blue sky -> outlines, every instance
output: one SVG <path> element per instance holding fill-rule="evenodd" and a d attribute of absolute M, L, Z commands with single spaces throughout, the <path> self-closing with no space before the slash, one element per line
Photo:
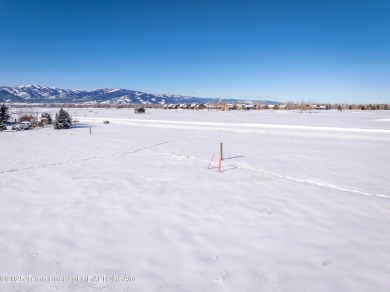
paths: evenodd
<path fill-rule="evenodd" d="M 0 85 L 9 86 L 24 84 L 34 84 L 76 89 L 123 88 L 155 93 L 179 94 L 202 97 L 231 98 L 262 100 L 366 103 L 390 102 L 390 1 L 331 1 L 316 0 L 228 1 L 210 0 L 108 1 L 0 0 Z"/>

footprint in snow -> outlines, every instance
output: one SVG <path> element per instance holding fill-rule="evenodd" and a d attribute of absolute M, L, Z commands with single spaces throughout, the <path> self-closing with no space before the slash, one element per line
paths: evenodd
<path fill-rule="evenodd" d="M 228 272 L 224 272 L 223 274 L 215 279 L 216 282 L 224 282 L 230 279 L 231 278 L 231 274 Z"/>
<path fill-rule="evenodd" d="M 195 157 L 191 156 L 184 156 L 174 155 L 170 155 L 170 158 L 173 159 L 179 160 L 188 159 L 195 159 Z"/>
<path fill-rule="evenodd" d="M 383 206 L 376 206 L 379 211 L 386 213 L 390 213 L 390 206 L 387 207 Z"/>

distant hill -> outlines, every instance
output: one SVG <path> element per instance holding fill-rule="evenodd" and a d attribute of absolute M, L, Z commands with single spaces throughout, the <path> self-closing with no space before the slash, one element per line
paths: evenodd
<path fill-rule="evenodd" d="M 63 89 L 51 87 L 47 87 L 38 85 L 24 85 L 20 86 L 10 87 L 0 86 L 0 103 L 36 103 L 40 104 L 47 103 L 64 103 L 87 104 L 156 104 L 201 103 L 215 103 L 219 102 L 234 103 L 256 103 L 263 102 L 269 104 L 276 104 L 279 102 L 271 101 L 245 101 L 237 99 L 227 99 L 205 98 L 176 95 L 158 94 L 152 94 L 138 91 L 123 89 L 100 89 L 88 91 L 83 90 Z"/>

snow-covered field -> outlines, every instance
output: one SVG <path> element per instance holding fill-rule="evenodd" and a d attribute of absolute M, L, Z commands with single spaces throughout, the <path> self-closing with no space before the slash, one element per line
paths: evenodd
<path fill-rule="evenodd" d="M 53 131 L 50 127 L 28 131 L 0 133 L 1 160 L 0 173 L 0 291 L 390 291 L 390 111 L 335 112 L 329 111 L 302 113 L 291 111 L 212 112 L 147 110 L 146 115 L 135 115 L 131 109 L 113 110 L 69 109 L 70 114 L 81 122 L 74 129 Z M 223 142 L 224 154 L 221 171 L 218 171 L 219 142 Z M 215 157 L 209 169 L 208 164 L 214 153 Z M 59 109 L 48 109 L 53 113 Z"/>

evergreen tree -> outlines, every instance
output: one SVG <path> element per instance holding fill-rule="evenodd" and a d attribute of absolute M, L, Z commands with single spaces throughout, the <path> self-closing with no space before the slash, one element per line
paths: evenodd
<path fill-rule="evenodd" d="M 61 108 L 55 118 L 54 124 L 54 128 L 57 129 L 67 129 L 71 127 L 72 123 L 71 117 L 68 112 L 64 110 Z"/>
<path fill-rule="evenodd" d="M 46 119 L 48 124 L 51 125 L 52 123 L 52 118 L 50 114 L 45 112 L 43 113 L 42 113 L 41 117 L 42 119 Z"/>
<path fill-rule="evenodd" d="M 10 117 L 10 114 L 8 112 L 9 107 L 5 106 L 4 102 L 0 108 L 0 129 L 3 130 L 5 126 L 4 127 L 4 122 L 8 121 Z"/>

